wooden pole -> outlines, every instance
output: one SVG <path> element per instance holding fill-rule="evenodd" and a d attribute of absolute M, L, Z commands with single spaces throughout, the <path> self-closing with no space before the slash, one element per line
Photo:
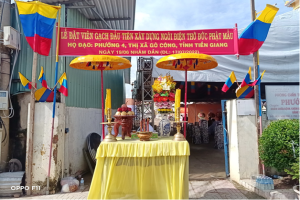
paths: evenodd
<path fill-rule="evenodd" d="M 35 99 L 34 92 L 35 94 L 35 89 L 33 86 L 31 89 L 30 108 L 29 125 L 27 133 L 26 152 L 26 186 L 30 187 L 29 188 L 29 190 L 27 190 L 27 195 L 31 195 L 32 183 L 32 167 L 33 147 L 33 141 L 34 127 L 34 123 L 35 103 Z M 36 77 L 37 61 L 37 57 L 38 55 L 35 51 L 33 55 L 32 75 L 32 85 L 35 86 L 36 82 Z"/>
<path fill-rule="evenodd" d="M 260 128 L 259 111 L 259 89 L 257 85 L 255 86 L 254 87 L 254 91 L 255 107 L 256 113 L 255 117 L 256 123 L 257 144 L 259 145 L 259 141 L 258 140 L 260 137 Z M 258 77 L 259 72 L 258 65 L 258 52 L 254 52 L 253 55 L 254 74 L 254 79 L 255 81 Z M 251 6 L 251 12 L 252 20 L 253 22 L 256 18 L 255 4 L 254 0 L 250 0 Z M 259 158 L 259 166 L 258 167 L 260 175 L 262 172 L 261 164 L 261 160 Z M 259 155 L 257 156 L 259 157 Z"/>
<path fill-rule="evenodd" d="M 49 160 L 48 166 L 47 183 L 46 195 L 48 195 L 50 191 L 49 190 L 49 184 L 50 176 L 51 164 L 52 146 L 52 144 L 54 128 L 55 110 L 56 106 L 56 96 L 57 88 L 56 86 L 58 81 L 57 80 L 58 71 L 59 51 L 60 33 L 60 23 L 61 9 L 59 9 L 58 14 L 58 26 L 56 36 L 57 34 L 56 49 L 56 57 L 55 74 L 55 80 L 56 84 L 54 88 L 53 108 L 52 119 L 52 124 L 50 140 Z"/>

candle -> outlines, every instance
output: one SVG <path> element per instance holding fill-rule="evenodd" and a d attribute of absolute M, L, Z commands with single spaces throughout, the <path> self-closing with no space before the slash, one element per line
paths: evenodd
<path fill-rule="evenodd" d="M 107 111 L 110 107 L 111 109 L 111 89 L 106 89 L 106 93 L 105 106 L 105 114 L 107 117 Z"/>
<path fill-rule="evenodd" d="M 180 108 L 180 102 L 181 94 L 181 90 L 180 89 L 176 89 L 175 100 L 175 120 L 178 121 L 179 120 L 178 117 L 178 108 Z"/>
<path fill-rule="evenodd" d="M 143 122 L 142 121 L 144 120 L 141 120 L 140 123 L 140 132 L 144 131 L 143 130 Z"/>
<path fill-rule="evenodd" d="M 107 108 L 110 108 L 111 110 L 111 89 L 106 89 L 107 91 Z"/>
<path fill-rule="evenodd" d="M 146 131 L 146 121 L 147 120 L 143 119 L 143 124 L 144 128 L 143 129 L 145 133 Z"/>
<path fill-rule="evenodd" d="M 105 115 L 107 115 L 107 97 L 106 95 L 105 102 Z"/>

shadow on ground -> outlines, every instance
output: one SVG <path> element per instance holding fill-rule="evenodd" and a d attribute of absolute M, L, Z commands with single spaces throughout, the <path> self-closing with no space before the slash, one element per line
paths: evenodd
<path fill-rule="evenodd" d="M 189 198 L 192 199 L 264 199 L 264 198 L 258 195 L 235 183 L 231 182 L 228 180 L 221 180 L 217 181 L 192 181 L 190 182 L 189 191 Z"/>

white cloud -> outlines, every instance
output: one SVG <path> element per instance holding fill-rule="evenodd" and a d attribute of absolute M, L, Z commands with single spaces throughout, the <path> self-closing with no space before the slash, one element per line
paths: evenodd
<path fill-rule="evenodd" d="M 251 17 L 250 0 L 244 0 L 240 1 L 232 0 L 213 1 L 205 0 L 150 0 L 137 0 L 136 5 L 135 30 L 185 30 L 206 29 L 229 28 L 233 28 L 237 22 L 239 29 L 245 28 L 251 21 Z M 278 2 L 277 8 L 280 8 L 277 15 L 292 10 L 284 6 L 284 2 L 281 0 L 256 0 L 255 5 L 257 11 L 263 10 L 267 4 L 273 5 Z M 137 61 L 137 57 L 132 57 L 131 79 L 132 83 L 136 79 Z M 131 97 L 131 88 L 126 91 Z"/>

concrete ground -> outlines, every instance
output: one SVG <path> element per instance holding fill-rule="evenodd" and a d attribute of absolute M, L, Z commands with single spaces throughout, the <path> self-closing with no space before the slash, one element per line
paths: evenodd
<path fill-rule="evenodd" d="M 218 180 L 216 181 L 190 181 L 189 186 L 189 198 L 192 199 L 263 199 L 254 193 L 247 190 L 243 187 L 234 183 L 232 183 L 228 180 Z M 34 196 L 28 196 L 17 198 L 22 200 L 37 199 L 86 199 L 88 195 L 88 191 L 85 190 L 81 191 L 82 190 L 71 193 L 60 193 L 52 195 Z M 5 198 L 8 199 L 14 199 L 12 198 Z"/>
<path fill-rule="evenodd" d="M 190 149 L 191 153 L 189 163 L 189 180 L 190 178 L 189 187 L 189 198 L 192 199 L 264 199 L 253 192 L 251 192 L 242 186 L 236 183 L 228 181 L 230 179 L 226 179 L 225 168 L 224 150 L 218 150 L 213 148 L 213 142 L 208 144 L 202 144 L 198 145 L 190 144 Z M 89 187 L 91 182 L 92 176 L 89 172 L 83 176 L 85 183 L 85 188 L 72 193 L 60 193 L 52 195 L 34 196 L 28 196 L 17 198 L 20 199 L 26 200 L 29 199 L 86 199 L 88 195 Z M 11 198 L 5 198 L 8 199 L 13 199 Z"/>
<path fill-rule="evenodd" d="M 213 148 L 214 144 L 212 141 L 211 143 L 207 144 L 201 144 L 197 145 L 193 144 L 190 143 L 190 148 L 189 171 L 189 179 L 190 181 L 195 180 L 205 180 L 224 179 L 226 178 L 225 167 L 225 165 L 224 150 L 220 150 L 216 149 Z"/>

